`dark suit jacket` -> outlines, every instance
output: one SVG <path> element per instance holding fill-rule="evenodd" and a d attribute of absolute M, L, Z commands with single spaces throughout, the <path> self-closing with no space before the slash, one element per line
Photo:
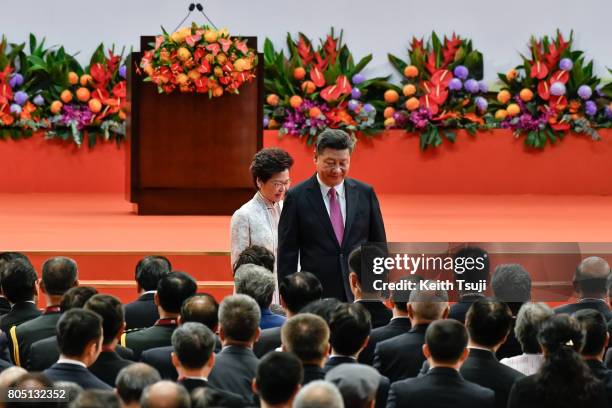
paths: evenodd
<path fill-rule="evenodd" d="M 358 362 L 363 364 L 372 365 L 373 363 L 375 347 L 380 342 L 408 332 L 411 328 L 411 323 L 409 319 L 403 317 L 392 319 L 387 325 L 375 329 L 371 332 L 368 344 L 360 354 L 358 360 Z"/>
<path fill-rule="evenodd" d="M 125 313 L 126 329 L 144 328 L 153 326 L 159 318 L 158 309 L 154 302 L 154 293 L 144 293 L 135 301 L 125 305 L 124 309 Z"/>
<path fill-rule="evenodd" d="M 121 369 L 133 363 L 132 361 L 121 358 L 117 352 L 113 351 L 102 351 L 96 361 L 88 368 L 91 373 L 110 386 L 114 388 L 116 377 Z"/>
<path fill-rule="evenodd" d="M 544 398 L 544 394 L 537 387 L 535 379 L 536 375 L 531 375 L 517 380 L 511 391 L 507 407 L 510 408 L 549 408 L 557 407 L 559 404 L 546 405 Z M 575 408 L 607 407 L 608 403 L 606 393 L 602 383 L 598 387 L 598 392 L 591 398 L 580 405 L 574 405 Z"/>
<path fill-rule="evenodd" d="M 599 379 L 602 383 L 605 389 L 608 400 L 609 406 L 612 406 L 612 370 L 609 370 L 602 362 L 595 360 L 590 360 L 585 360 L 587 365 L 591 370 L 595 377 Z"/>
<path fill-rule="evenodd" d="M 466 296 L 461 296 L 457 303 L 451 306 L 448 317 L 459 321 L 464 324 L 467 311 L 471 307 L 472 303 L 484 297 L 480 295 L 464 295 Z"/>
<path fill-rule="evenodd" d="M 319 380 L 324 380 L 326 372 L 325 370 L 317 365 L 307 364 L 303 364 L 303 368 L 304 372 L 302 385 L 306 385 L 308 383 L 312 381 Z"/>
<path fill-rule="evenodd" d="M 417 376 L 421 368 L 425 358 L 422 352 L 422 346 L 425 341 L 425 334 L 428 324 L 421 324 L 413 327 L 409 332 L 378 343 L 375 349 L 373 366 L 383 375 L 387 377 L 393 382 L 406 378 Z"/>
<path fill-rule="evenodd" d="M 205 379 L 184 378 L 177 382 L 184 386 L 190 394 L 194 390 L 200 387 L 204 387 L 214 391 L 219 396 L 215 401 L 215 406 L 230 408 L 243 408 L 251 403 L 240 396 L 240 395 L 223 390 L 212 387 Z"/>
<path fill-rule="evenodd" d="M 94 389 L 111 390 L 112 388 L 98 378 L 85 368 L 75 364 L 61 363 L 55 363 L 49 368 L 43 371 L 43 374 L 49 378 L 52 382 L 63 381 L 68 381 L 76 383 L 85 389 Z"/>
<path fill-rule="evenodd" d="M 7 313 L 11 310 L 11 306 L 10 303 L 4 296 L 0 296 L 0 316 L 1 316 Z"/>
<path fill-rule="evenodd" d="M 262 330 L 269 329 L 282 326 L 286 320 L 286 317 L 274 313 L 269 309 L 263 309 L 261 312 L 260 329 Z"/>
<path fill-rule="evenodd" d="M 139 360 L 142 352 L 154 348 L 167 346 L 171 345 L 171 337 L 173 332 L 177 326 L 173 325 L 155 326 L 155 325 L 141 330 L 125 333 L 121 338 L 121 345 L 130 348 L 134 353 L 134 358 Z"/>
<path fill-rule="evenodd" d="M 560 306 L 554 309 L 555 314 L 565 313 L 570 315 L 580 310 L 588 309 L 592 309 L 600 311 L 608 322 L 612 319 L 612 313 L 609 308 L 606 302 L 602 300 L 592 299 L 586 299 L 580 301 L 576 303 Z"/>
<path fill-rule="evenodd" d="M 496 357 L 500 360 L 506 358 L 517 356 L 523 354 L 522 349 L 520 344 L 518 341 L 514 332 L 514 324 L 513 324 L 508 335 L 506 342 L 500 346 L 496 353 Z"/>
<path fill-rule="evenodd" d="M 390 321 L 393 315 L 392 311 L 384 305 L 384 303 L 380 301 L 358 301 L 363 306 L 370 312 L 372 328 L 375 329 L 387 325 Z"/>
<path fill-rule="evenodd" d="M 390 382 L 388 378 L 384 376 L 382 376 L 377 390 L 375 406 L 377 408 L 385 408 L 389 392 Z M 358 362 L 351 357 L 341 356 L 334 356 L 330 357 L 323 368 L 326 373 L 335 367 L 341 364 L 355 364 Z"/>
<path fill-rule="evenodd" d="M 259 359 L 269 352 L 272 351 L 281 346 L 282 343 L 281 338 L 281 327 L 275 327 L 273 328 L 265 329 L 261 331 L 261 334 L 258 340 L 254 345 L 253 350 L 255 354 Z"/>
<path fill-rule="evenodd" d="M 426 375 L 416 378 L 412 378 L 393 383 L 390 391 L 387 408 L 401 407 L 412 408 L 420 407 L 437 408 L 493 408 L 495 399 L 493 391 L 465 380 L 457 371 L 451 368 L 439 367 L 429 370 Z"/>
<path fill-rule="evenodd" d="M 343 300 L 353 300 L 348 281 L 348 254 L 361 244 L 367 242 L 386 242 L 384 225 L 377 197 L 372 187 L 349 177 L 344 180 L 346 203 L 346 218 L 343 241 L 341 245 L 337 241 L 321 192 L 319 184 L 315 175 L 289 190 L 285 198 L 278 230 L 278 280 L 297 271 L 298 257 L 302 270 L 312 272 L 321 282 L 323 289 L 323 298 L 334 297 Z"/>
<path fill-rule="evenodd" d="M 214 387 L 238 394 L 250 401 L 253 394 L 251 386 L 253 378 L 255 378 L 257 368 L 259 361 L 251 349 L 237 346 L 226 346 L 216 357 L 216 361 L 209 378 L 210 384 Z"/>
<path fill-rule="evenodd" d="M 34 303 L 30 302 L 23 302 L 14 304 L 10 311 L 9 311 L 0 318 L 0 330 L 8 334 L 10 329 L 14 324 L 15 326 L 40 316 L 42 313 Z"/>
<path fill-rule="evenodd" d="M 25 366 L 28 364 L 31 345 L 35 342 L 56 335 L 56 324 L 61 315 L 59 312 L 43 314 L 33 319 L 16 326 L 15 331 L 15 336 L 17 340 L 18 351 L 16 350 L 11 333 L 8 334 L 9 342 L 12 352 L 11 357 L 16 365 Z"/>

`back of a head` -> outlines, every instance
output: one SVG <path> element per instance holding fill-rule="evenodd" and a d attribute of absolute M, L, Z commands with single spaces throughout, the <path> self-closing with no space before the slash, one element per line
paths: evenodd
<path fill-rule="evenodd" d="M 404 288 L 413 283 L 414 283 L 418 289 L 418 284 L 423 278 L 418 275 L 408 275 L 400 278 L 394 283 L 400 285 L 401 289 L 395 290 L 391 292 L 390 299 L 393 302 L 394 308 L 405 313 L 407 311 L 407 307 L 410 297 L 412 290 Z"/>
<path fill-rule="evenodd" d="M 342 304 L 332 313 L 330 323 L 330 342 L 335 352 L 344 355 L 352 355 L 358 352 L 370 334 L 371 330 L 371 317 L 369 311 L 359 303 L 353 303 L 349 304 Z"/>
<path fill-rule="evenodd" d="M 118 397 L 113 391 L 99 390 L 85 390 L 78 395 L 74 401 L 70 404 L 70 408 L 120 408 L 120 403 Z"/>
<path fill-rule="evenodd" d="M 222 407 L 225 402 L 226 396 L 222 394 L 219 390 L 211 387 L 198 387 L 192 391 L 191 396 L 191 408 L 203 408 Z"/>
<path fill-rule="evenodd" d="M 161 381 L 161 377 L 156 369 L 144 363 L 133 363 L 119 371 L 115 382 L 115 386 L 118 394 L 125 405 L 140 401 L 141 396 L 143 391 L 146 387 L 159 381 Z"/>
<path fill-rule="evenodd" d="M 269 308 L 272 301 L 274 292 L 276 287 L 276 278 L 271 272 L 264 267 L 252 264 L 244 264 L 237 269 L 234 277 L 235 293 L 247 295 L 254 299 L 262 310 Z"/>
<path fill-rule="evenodd" d="M 490 268 L 488 253 L 484 249 L 473 246 L 468 246 L 458 250 L 453 254 L 454 262 L 454 269 L 455 279 L 463 280 L 469 283 L 476 283 L 481 280 L 488 279 Z"/>
<path fill-rule="evenodd" d="M 303 362 L 307 362 L 311 363 L 323 359 L 327 354 L 329 343 L 330 331 L 326 322 L 319 316 L 309 313 L 301 313 L 288 319 L 281 328 L 281 335 L 282 343 L 288 351 L 293 353 Z"/>
<path fill-rule="evenodd" d="M 516 338 L 520 342 L 523 353 L 535 354 L 540 353 L 540 345 L 538 339 L 538 334 L 543 323 L 548 319 L 554 315 L 554 311 L 544 303 L 525 303 L 519 311 L 517 316 L 514 329 Z"/>
<path fill-rule="evenodd" d="M 367 408 L 371 407 L 372 402 L 375 401 L 377 393 L 382 377 L 378 371 L 372 367 L 364 364 L 345 363 L 337 366 L 328 371 L 324 379 L 330 382 L 337 386 L 343 398 L 345 407 L 363 408 Z"/>
<path fill-rule="evenodd" d="M 36 293 L 36 284 L 38 277 L 32 265 L 29 260 L 18 257 L 7 263 L 1 273 L 1 285 L 4 296 L 13 304 L 33 300 Z"/>
<path fill-rule="evenodd" d="M 576 270 L 574 277 L 574 284 L 580 295 L 584 297 L 602 298 L 606 295 L 607 289 L 607 280 L 610 275 L 610 267 L 606 260 L 600 257 L 594 256 L 583 259 Z"/>
<path fill-rule="evenodd" d="M 78 271 L 76 262 L 70 258 L 64 257 L 56 257 L 48 259 L 44 262 L 42 270 L 42 283 L 44 291 L 50 295 L 63 295 L 76 284 Z"/>
<path fill-rule="evenodd" d="M 195 322 L 202 323 L 210 329 L 214 331 L 218 324 L 218 313 L 219 305 L 213 296 L 209 294 L 196 294 L 185 300 L 182 306 L 180 314 L 182 322 Z"/>
<path fill-rule="evenodd" d="M 90 342 L 99 340 L 102 336 L 102 320 L 99 315 L 91 311 L 78 308 L 75 308 L 63 313 L 56 326 L 58 345 L 61 354 L 68 357 L 77 357 L 81 356 Z"/>
<path fill-rule="evenodd" d="M 90 298 L 99 293 L 94 287 L 86 286 L 78 286 L 70 289 L 62 296 L 60 303 L 60 308 L 61 312 L 64 312 L 74 308 L 82 308 Z"/>
<path fill-rule="evenodd" d="M 325 298 L 311 302 L 301 309 L 300 313 L 310 313 L 319 316 L 324 319 L 327 323 L 329 325 L 333 312 L 343 303 L 336 298 Z"/>
<path fill-rule="evenodd" d="M 0 376 L 0 388 L 6 388 L 12 383 L 16 381 L 21 377 L 29 373 L 23 367 L 15 366 L 11 366 L 1 371 Z"/>
<path fill-rule="evenodd" d="M 355 144 L 353 138 L 346 132 L 342 130 L 328 128 L 319 134 L 317 138 L 315 148 L 317 155 L 322 154 L 325 149 L 328 148 L 335 150 L 343 150 L 347 149 L 352 152 Z"/>
<path fill-rule="evenodd" d="M 460 358 L 468 343 L 468 336 L 467 331 L 463 324 L 453 319 L 445 319 L 435 321 L 428 326 L 425 336 L 425 341 L 431 354 L 431 358 L 438 363 L 455 364 Z"/>
<path fill-rule="evenodd" d="M 491 280 L 491 286 L 496 299 L 505 302 L 522 303 L 531 300 L 531 291 L 532 281 L 530 275 L 522 265 L 518 264 L 502 264 L 497 266 Z"/>
<path fill-rule="evenodd" d="M 0 280 L 5 269 L 11 261 L 19 259 L 26 262 L 31 263 L 29 259 L 25 254 L 18 252 L 7 251 L 5 252 L 0 252 Z"/>
<path fill-rule="evenodd" d="M 169 260 L 163 256 L 146 256 L 137 263 L 135 273 L 135 279 L 141 289 L 148 291 L 156 290 L 160 279 L 165 275 L 172 271 L 172 266 Z"/>
<path fill-rule="evenodd" d="M 411 291 L 409 299 L 409 305 L 414 314 L 414 317 L 424 321 L 432 321 L 443 318 L 445 312 L 448 308 L 448 293 L 443 290 L 425 290 L 417 289 Z"/>
<path fill-rule="evenodd" d="M 197 286 L 196 282 L 191 276 L 184 272 L 176 271 L 163 275 L 159 281 L 157 288 L 157 294 L 161 308 L 168 313 L 179 313 L 184 301 L 195 294 L 197 290 Z"/>
<path fill-rule="evenodd" d="M 499 301 L 487 299 L 479 299 L 471 305 L 467 312 L 465 324 L 467 328 L 471 341 L 481 346 L 488 347 L 493 347 L 501 343 L 508 334 L 511 328 L 513 318 L 509 307 L 504 303 Z"/>
<path fill-rule="evenodd" d="M 140 406 L 143 408 L 190 408 L 191 406 L 190 396 L 186 389 L 182 386 L 176 383 L 169 381 L 161 381 L 146 387 L 143 392 L 140 401 Z"/>
<path fill-rule="evenodd" d="M 266 248 L 258 245 L 253 245 L 244 249 L 239 255 L 233 266 L 234 275 L 239 267 L 246 264 L 252 264 L 264 267 L 269 271 L 273 271 L 274 269 L 275 258 L 273 253 Z"/>
<path fill-rule="evenodd" d="M 279 292 L 288 310 L 292 313 L 297 313 L 309 303 L 321 298 L 323 289 L 319 279 L 313 274 L 309 272 L 301 271 L 283 277 L 279 285 Z"/>
<path fill-rule="evenodd" d="M 21 390 L 43 390 L 53 388 L 53 382 L 47 377 L 41 373 L 28 373 L 21 376 L 9 385 L 9 388 L 13 388 Z M 12 400 L 8 399 L 5 403 L 4 408 L 24 408 L 25 406 L 29 406 L 26 401 Z M 57 407 L 57 403 L 52 400 L 41 400 L 35 404 L 36 408 L 53 408 Z"/>
<path fill-rule="evenodd" d="M 116 338 L 124 323 L 124 313 L 123 306 L 117 298 L 111 295 L 103 294 L 98 294 L 91 297 L 86 303 L 84 307 L 87 310 L 95 312 L 102 318 L 103 324 L 103 340 L 104 344 L 109 344 Z"/>
<path fill-rule="evenodd" d="M 300 389 L 294 400 L 293 408 L 344 408 L 344 404 L 342 396 L 336 386 L 335 386 L 329 382 L 321 380 L 317 380 L 309 383 Z"/>
<path fill-rule="evenodd" d="M 259 397 L 268 404 L 273 405 L 284 404 L 290 401 L 303 379 L 303 371 L 302 364 L 298 358 L 291 353 L 273 351 L 267 354 L 261 359 L 257 368 L 256 379 L 257 388 Z"/>
<path fill-rule="evenodd" d="M 597 356 L 604 351 L 606 344 L 607 336 L 608 332 L 605 318 L 601 312 L 593 309 L 583 309 L 574 313 L 573 316 L 581 325 L 585 332 L 585 342 L 581 353 L 586 356 Z"/>
<path fill-rule="evenodd" d="M 172 346 L 176 355 L 182 366 L 189 369 L 199 369 L 205 366 L 213 351 L 215 343 L 215 337 L 213 332 L 203 324 L 194 322 L 187 322 L 175 329 L 171 337 Z"/>
<path fill-rule="evenodd" d="M 252 298 L 246 295 L 238 294 L 224 298 L 219 307 L 219 323 L 225 337 L 231 340 L 243 342 L 248 342 L 253 340 L 259 327 L 261 316 L 260 308 Z"/>

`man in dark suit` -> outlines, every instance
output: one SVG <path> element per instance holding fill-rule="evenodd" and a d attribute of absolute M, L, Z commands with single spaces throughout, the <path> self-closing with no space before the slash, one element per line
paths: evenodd
<path fill-rule="evenodd" d="M 380 375 L 377 370 L 369 366 L 361 364 L 341 364 L 328 371 L 325 377 L 325 380 L 335 384 L 342 395 L 345 407 L 370 407 L 375 406 L 378 392 L 381 386 L 386 387 L 387 393 L 389 388 L 388 379 Z"/>
<path fill-rule="evenodd" d="M 572 314 L 579 310 L 588 309 L 594 309 L 602 313 L 608 322 L 612 319 L 612 313 L 606 301 L 606 296 L 607 292 L 606 288 L 607 280 L 610 275 L 610 265 L 602 258 L 593 256 L 585 259 L 579 264 L 574 275 L 573 285 L 578 297 L 578 302 L 561 306 L 555 308 L 555 313 L 559 314 L 561 313 Z"/>
<path fill-rule="evenodd" d="M 323 297 L 335 297 L 341 300 L 352 300 L 348 277 L 348 254 L 356 247 L 366 242 L 386 242 L 385 229 L 377 197 L 372 187 L 354 179 L 346 178 L 349 168 L 353 142 L 346 132 L 334 129 L 324 130 L 318 137 L 315 154 L 316 174 L 288 191 L 279 223 L 278 268 L 279 280 L 297 270 L 299 261 L 301 269 L 314 273 L 323 285 Z"/>
<path fill-rule="evenodd" d="M 195 280 L 190 276 L 183 272 L 173 272 L 163 276 L 159 281 L 155 295 L 155 304 L 157 305 L 160 318 L 152 327 L 136 331 L 125 333 L 121 336 L 121 345 L 129 348 L 133 350 L 136 359 L 139 359 L 143 351 L 153 348 L 167 346 L 171 344 L 171 336 L 178 323 L 177 319 L 182 305 L 184 301 L 196 293 L 197 287 Z"/>
<path fill-rule="evenodd" d="M 282 306 L 286 312 L 288 319 L 299 313 L 301 309 L 309 303 L 321 298 L 322 290 L 321 284 L 317 278 L 312 273 L 301 271 L 289 275 L 282 278 L 279 284 L 280 301 Z M 254 345 L 254 353 L 259 358 L 269 352 L 281 346 L 281 326 L 273 328 L 262 330 L 260 338 Z"/>
<path fill-rule="evenodd" d="M 408 309 L 408 313 L 412 326 L 409 332 L 378 343 L 375 349 L 373 366 L 383 375 L 389 378 L 391 382 L 397 381 L 405 378 L 417 376 L 425 359 L 421 348 L 425 342 L 425 333 L 430 323 L 436 320 L 446 318 L 448 314 L 448 294 L 444 291 L 413 290 L 410 294 Z"/>
<path fill-rule="evenodd" d="M 38 278 L 36 272 L 30 262 L 26 259 L 17 258 L 7 264 L 1 278 L 1 284 L 2 292 L 12 305 L 10 310 L 0 318 L 0 330 L 7 334 L 12 326 L 16 326 L 24 322 L 35 318 L 41 315 L 41 312 L 35 304 L 35 299 L 37 295 L 36 285 Z"/>
<path fill-rule="evenodd" d="M 325 376 L 325 371 L 323 367 L 330 350 L 329 338 L 330 334 L 329 328 L 326 322 L 319 316 L 309 313 L 301 313 L 288 319 L 282 328 L 281 333 L 283 350 L 294 354 L 299 358 L 302 363 L 303 369 L 303 385 L 316 380 L 323 380 Z"/>
<path fill-rule="evenodd" d="M 206 294 L 196 294 L 188 299 L 183 303 L 178 321 L 179 325 L 188 322 L 196 322 L 206 325 L 214 334 L 218 329 L 218 304 L 212 295 Z M 141 355 L 141 361 L 156 368 L 164 379 L 177 380 L 178 374 L 172 362 L 171 355 L 173 351 L 173 346 L 164 346 L 151 349 L 144 351 Z M 215 345 L 214 352 L 217 353 L 221 351 L 221 343 L 219 337 L 215 334 Z"/>
<path fill-rule="evenodd" d="M 290 353 L 276 352 L 269 352 L 260 362 L 258 367 L 255 381 L 253 385 L 253 389 L 259 397 L 262 408 L 281 407 L 292 407 L 294 399 L 302 383 L 303 371 L 301 362 L 296 356 Z"/>
<path fill-rule="evenodd" d="M 453 256 L 455 260 L 455 264 L 454 276 L 456 280 L 462 280 L 466 283 L 471 283 L 475 284 L 483 280 L 489 281 L 490 264 L 488 254 L 483 248 L 471 246 L 467 246 L 456 251 Z M 450 309 L 448 317 L 459 321 L 465 323 L 465 316 L 472 303 L 481 298 L 485 297 L 485 293 L 479 292 L 458 291 L 460 294 L 459 300 Z M 471 259 L 475 261 L 466 264 L 465 259 Z"/>
<path fill-rule="evenodd" d="M 467 345 L 468 339 L 465 327 L 460 323 L 451 319 L 446 319 L 432 322 L 426 332 L 426 343 L 423 350 L 431 368 L 424 376 L 399 381 L 392 384 L 387 407 L 392 408 L 400 407 L 463 408 L 494 408 L 495 396 L 493 391 L 465 380 L 458 371 L 468 355 Z"/>
<path fill-rule="evenodd" d="M 135 276 L 139 298 L 125 306 L 126 329 L 146 328 L 154 325 L 159 318 L 159 314 L 154 299 L 158 284 L 161 277 L 171 272 L 172 268 L 170 261 L 166 257 L 160 256 L 146 256 L 139 261 L 136 267 Z"/>
<path fill-rule="evenodd" d="M 260 334 L 259 323 L 261 318 L 259 307 L 253 299 L 245 295 L 233 295 L 225 298 L 221 303 L 219 309 L 219 332 L 223 345 L 223 349 L 216 357 L 216 362 L 209 377 L 210 383 L 213 387 L 236 393 L 249 401 L 252 397 L 252 381 L 256 374 L 257 365 L 259 361 L 252 351 L 252 346 Z"/>
<path fill-rule="evenodd" d="M 125 327 L 123 310 L 123 306 L 119 300 L 112 295 L 98 294 L 89 299 L 84 306 L 84 310 L 89 310 L 96 313 L 102 317 L 103 331 L 103 339 L 102 350 L 96 361 L 88 369 L 100 379 L 110 386 L 114 387 L 117 376 L 120 370 L 134 362 L 122 358 L 115 350 L 121 335 Z"/>
<path fill-rule="evenodd" d="M 177 408 L 187 408 L 191 406 L 190 400 L 190 396 L 185 387 L 170 381 L 163 380 L 148 386 L 143 390 L 139 406 L 146 408 L 170 407 Z"/>
<path fill-rule="evenodd" d="M 53 381 L 68 381 L 76 383 L 85 389 L 113 389 L 86 369 L 95 362 L 101 350 L 102 342 L 102 320 L 96 313 L 81 309 L 71 309 L 62 315 L 58 322 L 57 329 L 58 343 L 60 350 L 60 360 L 42 373 Z"/>
<path fill-rule="evenodd" d="M 140 399 L 143 391 L 146 387 L 162 380 L 159 374 L 153 367 L 143 363 L 134 363 L 122 369 L 118 374 L 115 385 L 117 393 L 121 400 L 122 407 L 129 408 L 140 408 Z"/>
<path fill-rule="evenodd" d="M 172 353 L 172 362 L 178 373 L 178 383 L 182 385 L 190 392 L 199 387 L 209 387 L 215 389 L 208 384 L 208 377 L 215 363 L 215 356 L 213 352 L 215 341 L 215 335 L 209 328 L 200 323 L 188 322 L 177 328 L 172 335 L 172 346 L 174 350 Z M 224 399 L 220 405 L 227 407 L 243 407 L 249 403 L 239 395 L 219 389 L 215 390 L 223 395 Z"/>
<path fill-rule="evenodd" d="M 78 286 L 77 271 L 77 265 L 74 260 L 64 257 L 54 257 L 45 261 L 42 270 L 42 278 L 40 284 L 40 292 L 44 294 L 47 306 L 42 315 L 16 326 L 12 326 L 9 332 L 9 341 L 13 362 L 19 366 L 25 365 L 28 360 L 31 345 L 37 341 L 55 335 L 56 325 L 60 316 L 60 302 L 63 296 L 70 288 Z"/>
<path fill-rule="evenodd" d="M 4 273 L 5 269 L 11 261 L 18 259 L 31 264 L 27 256 L 19 252 L 0 252 L 0 280 Z M 3 294 L 0 286 L 0 316 L 1 316 L 7 313 L 11 310 L 11 305 L 9 301 Z"/>

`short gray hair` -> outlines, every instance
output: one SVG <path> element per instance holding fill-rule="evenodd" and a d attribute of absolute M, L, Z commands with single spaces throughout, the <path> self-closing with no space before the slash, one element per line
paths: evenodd
<path fill-rule="evenodd" d="M 426 320 L 434 320 L 441 319 L 445 310 L 448 306 L 448 293 L 444 290 L 423 290 L 417 289 L 410 292 L 409 303 L 415 315 Z"/>
<path fill-rule="evenodd" d="M 243 264 L 236 271 L 234 278 L 235 291 L 239 294 L 244 294 L 249 296 L 254 299 L 262 310 L 269 308 L 272 301 L 273 295 L 276 288 L 276 279 L 274 275 L 264 267 L 252 264 Z"/>
<path fill-rule="evenodd" d="M 237 294 L 224 298 L 219 307 L 219 324 L 226 337 L 236 341 L 251 341 L 254 337 L 259 326 L 261 318 L 260 308 L 252 298 L 243 294 Z"/>
<path fill-rule="evenodd" d="M 529 302 L 524 304 L 520 309 L 517 316 L 514 329 L 515 335 L 520 344 L 524 353 L 535 354 L 540 352 L 540 346 L 537 337 L 539 331 L 542 325 L 546 320 L 554 315 L 554 311 L 549 306 L 544 303 L 533 303 Z"/>
<path fill-rule="evenodd" d="M 530 276 L 526 269 L 521 264 L 502 264 L 497 266 L 491 280 L 491 284 L 493 292 L 497 300 L 504 302 L 528 302 L 531 298 L 531 291 L 532 281 Z"/>
<path fill-rule="evenodd" d="M 209 359 L 213 351 L 215 343 L 215 337 L 212 331 L 202 323 L 192 322 L 187 322 L 175 329 L 171 337 L 171 342 L 175 353 L 181 364 L 187 368 L 194 369 L 198 369 L 204 366 Z"/>
<path fill-rule="evenodd" d="M 115 386 L 120 398 L 126 405 L 140 400 L 143 390 L 148 386 L 161 380 L 160 375 L 156 369 L 144 363 L 133 363 L 120 370 L 115 381 Z"/>
<path fill-rule="evenodd" d="M 300 389 L 296 396 L 293 406 L 295 408 L 344 408 L 344 404 L 342 396 L 336 386 L 329 382 L 321 380 L 317 380 L 309 383 Z"/>

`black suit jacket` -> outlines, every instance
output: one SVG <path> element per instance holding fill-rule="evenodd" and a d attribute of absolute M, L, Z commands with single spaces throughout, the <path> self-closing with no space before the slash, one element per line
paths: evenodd
<path fill-rule="evenodd" d="M 61 363 L 55 363 L 49 368 L 43 371 L 43 374 L 49 378 L 52 382 L 63 381 L 68 381 L 76 383 L 85 389 L 94 389 L 111 390 L 112 388 L 98 378 L 85 368 L 75 364 Z"/>
<path fill-rule="evenodd" d="M 16 365 L 27 367 L 31 345 L 35 342 L 56 335 L 56 324 L 61 315 L 59 312 L 43 314 L 33 319 L 23 323 L 18 326 L 12 326 L 16 329 L 11 328 L 8 335 L 11 353 L 11 357 Z M 17 341 L 12 341 L 14 336 Z"/>
<path fill-rule="evenodd" d="M 261 331 L 261 334 L 258 340 L 254 345 L 253 350 L 255 354 L 259 359 L 269 352 L 272 351 L 281 346 L 281 327 L 275 327 L 273 328 L 265 329 Z"/>
<path fill-rule="evenodd" d="M 390 321 L 393 315 L 392 311 L 386 307 L 384 303 L 380 301 L 359 301 L 360 304 L 366 308 L 369 312 L 371 316 L 371 320 L 372 328 L 375 329 L 387 325 Z"/>
<path fill-rule="evenodd" d="M 317 365 L 309 364 L 303 364 L 303 368 L 304 372 L 302 385 L 306 385 L 308 383 L 312 381 L 319 380 L 323 380 L 325 377 L 326 371 L 322 368 Z"/>
<path fill-rule="evenodd" d="M 34 303 L 30 302 L 15 303 L 10 310 L 0 318 L 0 330 L 6 333 L 9 333 L 10 328 L 15 325 L 16 326 L 20 324 L 33 319 L 41 315 L 42 313 Z"/>
<path fill-rule="evenodd" d="M 141 295 L 138 299 L 124 306 L 126 326 L 126 329 L 144 328 L 153 326 L 159 318 L 158 309 L 154 302 L 154 293 L 146 293 Z"/>
<path fill-rule="evenodd" d="M 358 360 L 358 362 L 363 364 L 372 365 L 373 363 L 375 347 L 380 342 L 408 332 L 411 328 L 411 323 L 409 319 L 404 317 L 392 319 L 386 326 L 379 327 L 373 330 L 370 335 L 368 344 L 360 354 Z"/>
<path fill-rule="evenodd" d="M 344 180 L 346 203 L 346 218 L 343 242 L 339 244 L 335 235 L 321 192 L 316 175 L 299 184 L 287 192 L 278 228 L 278 280 L 297 271 L 298 259 L 302 270 L 312 272 L 321 282 L 323 289 L 323 297 L 333 297 L 343 300 L 353 300 L 348 281 L 348 254 L 360 244 L 367 242 L 386 242 L 386 234 L 378 200 L 372 187 L 349 177 Z"/>
<path fill-rule="evenodd" d="M 216 361 L 208 380 L 213 387 L 238 394 L 248 400 L 252 400 L 253 393 L 251 386 L 253 378 L 255 378 L 257 368 L 259 361 L 251 349 L 237 346 L 226 346 L 216 357 Z"/>
<path fill-rule="evenodd" d="M 385 408 L 389 392 L 390 382 L 388 378 L 384 376 L 382 376 L 377 390 L 375 406 L 377 408 Z M 341 364 L 355 364 L 358 362 L 351 357 L 341 356 L 333 356 L 328 359 L 324 367 L 325 373 L 329 372 L 333 368 Z"/>
<path fill-rule="evenodd" d="M 608 400 L 609 406 L 612 406 L 612 370 L 610 370 L 600 361 L 590 359 L 585 361 L 587 365 L 591 370 L 595 377 L 599 379 L 602 383 L 605 389 Z"/>
<path fill-rule="evenodd" d="M 91 373 L 110 386 L 114 388 L 116 377 L 121 369 L 133 363 L 132 361 L 121 358 L 117 352 L 113 351 L 102 351 L 95 362 L 88 368 Z"/>
<path fill-rule="evenodd" d="M 461 323 L 465 323 L 466 314 L 469 309 L 473 303 L 477 300 L 484 298 L 484 295 L 464 295 L 466 296 L 461 296 L 457 303 L 451 306 L 448 317 L 460 321 Z"/>
<path fill-rule="evenodd" d="M 585 299 L 587 300 L 582 300 L 577 303 L 569 304 L 557 307 L 553 310 L 557 314 L 565 313 L 570 315 L 580 310 L 589 309 L 593 309 L 598 311 L 602 313 L 607 321 L 610 321 L 612 318 L 612 314 L 607 303 L 602 300 L 591 299 Z"/>
<path fill-rule="evenodd" d="M 215 406 L 230 408 L 243 408 L 251 403 L 240 396 L 240 395 L 223 390 L 212 387 L 205 379 L 184 378 L 177 382 L 184 386 L 190 394 L 194 390 L 200 387 L 204 387 L 214 391 L 217 396 L 215 400 Z"/>
<path fill-rule="evenodd" d="M 125 333 L 121 336 L 121 345 L 133 350 L 135 359 L 139 360 L 142 352 L 154 348 L 167 346 L 171 345 L 171 336 L 177 325 L 155 325 L 146 329 Z"/>
<path fill-rule="evenodd" d="M 413 327 L 409 332 L 378 343 L 375 349 L 373 366 L 383 375 L 387 377 L 393 382 L 406 378 L 417 376 L 421 368 L 425 358 L 422 352 L 422 347 L 425 341 L 425 334 L 428 324 L 420 324 Z"/>
<path fill-rule="evenodd" d="M 423 376 L 392 383 L 387 408 L 405 407 L 410 408 L 422 407 L 435 408 L 493 408 L 495 399 L 493 391 L 465 380 L 457 371 L 451 368 L 439 367 L 430 370 Z"/>
<path fill-rule="evenodd" d="M 0 296 L 0 316 L 1 316 L 7 313 L 11 310 L 11 306 L 10 303 L 4 296 Z"/>

